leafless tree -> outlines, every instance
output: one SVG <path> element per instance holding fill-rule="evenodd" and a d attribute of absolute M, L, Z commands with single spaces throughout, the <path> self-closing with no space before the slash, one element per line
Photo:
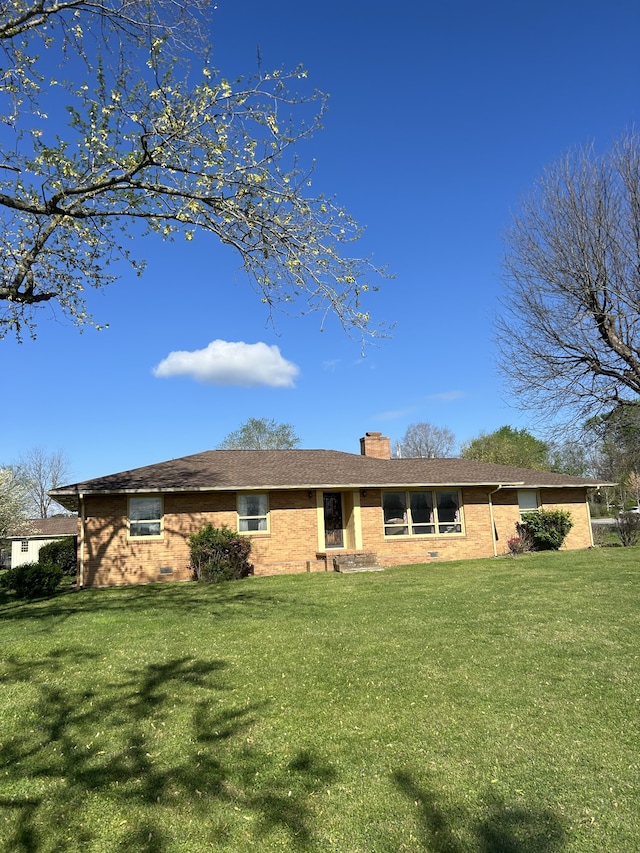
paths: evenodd
<path fill-rule="evenodd" d="M 398 444 L 400 455 L 407 458 L 440 458 L 450 456 L 456 441 L 452 431 L 445 427 L 438 427 L 426 421 L 409 425 L 404 435 Z"/>
<path fill-rule="evenodd" d="M 524 199 L 506 237 L 504 309 L 496 324 L 501 366 L 520 405 L 552 417 L 562 414 L 575 421 L 622 406 L 640 406 L 640 138 L 634 131 L 624 134 L 604 156 L 598 156 L 592 146 L 572 151 L 543 173 L 531 194 Z"/>
<path fill-rule="evenodd" d="M 51 512 L 52 508 L 59 510 L 59 505 L 50 498 L 47 491 L 62 485 L 69 475 L 69 461 L 63 450 L 48 452 L 41 447 L 34 447 L 23 455 L 17 464 L 16 469 L 19 479 L 24 485 L 29 505 L 29 512 L 35 518 L 47 518 Z"/>

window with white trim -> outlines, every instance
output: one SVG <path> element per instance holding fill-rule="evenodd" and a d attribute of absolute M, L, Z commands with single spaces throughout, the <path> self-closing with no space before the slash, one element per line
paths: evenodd
<path fill-rule="evenodd" d="M 527 512 L 537 512 L 539 508 L 538 491 L 534 489 L 519 489 L 517 492 L 520 516 Z"/>
<path fill-rule="evenodd" d="M 382 498 L 385 536 L 399 535 L 414 536 L 453 534 L 463 533 L 460 495 L 457 490 L 428 490 L 410 491 L 383 491 Z"/>
<path fill-rule="evenodd" d="M 145 537 L 158 537 L 162 536 L 163 504 L 161 496 L 146 496 L 129 498 L 129 513 L 128 518 L 129 536 L 134 538 Z"/>
<path fill-rule="evenodd" d="M 28 552 L 29 548 L 29 543 L 27 539 L 23 539 L 22 541 L 21 539 L 21 553 L 25 553 Z"/>
<path fill-rule="evenodd" d="M 269 507 L 268 496 L 266 493 L 247 493 L 237 495 L 238 527 L 239 532 L 268 532 Z"/>

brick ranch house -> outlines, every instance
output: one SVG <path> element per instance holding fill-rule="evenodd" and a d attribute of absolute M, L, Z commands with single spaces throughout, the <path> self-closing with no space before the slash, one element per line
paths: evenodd
<path fill-rule="evenodd" d="M 50 495 L 67 509 L 78 512 L 79 586 L 89 587 L 190 579 L 188 536 L 208 523 L 224 525 L 250 536 L 256 575 L 332 570 L 345 558 L 361 555 L 381 566 L 496 556 L 506 552 L 521 512 L 543 507 L 569 510 L 574 524 L 564 547 L 575 550 L 593 545 L 587 494 L 601 484 L 589 479 L 454 458 L 430 459 L 391 459 L 389 439 L 371 431 L 360 440 L 361 454 L 324 450 L 212 450 L 51 490 Z"/>

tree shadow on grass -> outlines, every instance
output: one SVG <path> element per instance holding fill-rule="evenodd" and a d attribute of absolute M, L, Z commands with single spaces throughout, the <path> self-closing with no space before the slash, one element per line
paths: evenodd
<path fill-rule="evenodd" d="M 254 618 L 268 618 L 269 608 L 288 609 L 299 618 L 301 613 L 316 610 L 320 607 L 301 594 L 282 597 L 268 594 L 265 587 L 252 587 L 253 577 L 241 580 L 216 584 L 205 584 L 196 582 L 162 583 L 100 589 L 73 589 L 59 592 L 52 596 L 27 601 L 18 599 L 0 588 L 0 618 L 4 621 L 42 620 L 49 628 L 74 617 L 85 614 L 117 615 L 120 611 L 128 616 L 137 612 L 147 614 L 152 607 L 154 614 L 166 613 L 173 620 L 183 612 L 193 616 L 202 615 L 218 619 L 229 619 L 237 616 L 239 612 L 248 613 Z"/>
<path fill-rule="evenodd" d="M 232 813 L 240 811 L 251 821 L 245 830 L 262 839 L 274 831 L 286 834 L 291 849 L 305 850 L 313 843 L 314 831 L 310 797 L 333 776 L 333 770 L 311 753 L 299 752 L 282 768 L 273 757 L 252 746 L 251 728 L 267 710 L 266 703 L 238 702 L 234 695 L 228 664 L 220 659 L 206 661 L 183 657 L 127 667 L 121 673 L 99 672 L 99 656 L 62 648 L 39 659 L 14 658 L 3 662 L 3 685 L 10 690 L 29 690 L 36 697 L 22 719 L 0 743 L 0 762 L 6 794 L 0 801 L 0 822 L 5 828 L 0 850 L 28 853 L 68 848 L 70 838 L 74 849 L 96 849 L 104 833 L 110 831 L 108 848 L 163 853 L 180 846 L 172 815 L 180 815 L 195 832 L 190 849 L 214 847 L 220 827 L 239 819 Z"/>
<path fill-rule="evenodd" d="M 393 775 L 393 780 L 403 794 L 419 807 L 420 812 L 423 850 L 433 853 L 467 853 L 471 848 L 459 838 L 462 832 L 473 837 L 473 849 L 481 853 L 558 853 L 565 845 L 565 831 L 558 816 L 548 809 L 526 808 L 521 805 L 509 805 L 492 793 L 485 797 L 483 812 L 479 815 L 472 815 L 461 805 L 444 805 L 439 797 L 432 791 L 419 785 L 409 773 L 400 770 Z"/>

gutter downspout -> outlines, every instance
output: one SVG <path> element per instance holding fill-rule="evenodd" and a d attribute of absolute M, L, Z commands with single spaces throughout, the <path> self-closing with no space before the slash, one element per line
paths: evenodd
<path fill-rule="evenodd" d="M 503 484 L 499 484 L 497 488 L 489 492 L 489 504 L 493 546 L 494 557 L 498 557 L 497 538 L 497 531 L 495 525 L 492 496 L 503 488 Z"/>
<path fill-rule="evenodd" d="M 84 586 L 84 572 L 85 550 L 85 512 L 84 493 L 79 493 L 80 517 L 79 557 L 78 586 L 81 590 Z"/>
<path fill-rule="evenodd" d="M 593 527 L 590 509 L 589 498 L 589 491 L 588 487 L 585 491 L 585 500 L 587 512 L 588 527 L 589 531 L 590 539 L 590 547 L 593 549 L 594 545 Z"/>

